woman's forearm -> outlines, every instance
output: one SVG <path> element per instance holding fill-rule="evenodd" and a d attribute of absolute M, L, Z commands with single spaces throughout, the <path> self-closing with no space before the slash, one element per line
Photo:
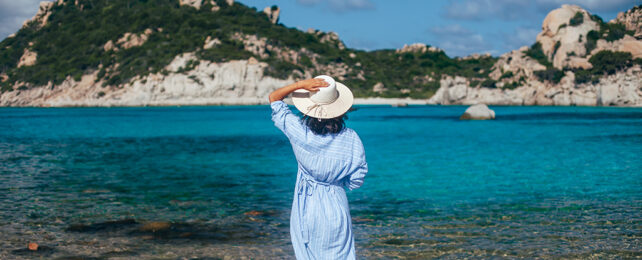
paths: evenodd
<path fill-rule="evenodd" d="M 319 87 L 325 87 L 329 84 L 325 80 L 321 79 L 308 79 L 306 80 L 302 80 L 278 89 L 269 94 L 269 99 L 270 103 L 276 101 L 281 100 L 291 93 L 299 89 L 305 89 L 312 92 L 317 91 Z"/>
<path fill-rule="evenodd" d="M 299 81 L 294 83 L 286 86 L 273 91 L 274 92 L 270 93 L 269 98 L 270 103 L 274 102 L 275 101 L 281 100 L 291 93 L 301 88 L 299 84 L 298 85 Z"/>

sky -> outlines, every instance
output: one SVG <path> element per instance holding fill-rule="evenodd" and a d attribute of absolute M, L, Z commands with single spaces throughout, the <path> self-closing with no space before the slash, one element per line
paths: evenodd
<path fill-rule="evenodd" d="M 565 4 L 576 4 L 608 21 L 616 17 L 617 13 L 642 4 L 642 0 L 444 0 L 256 0 L 238 0 L 236 1 L 261 10 L 267 6 L 277 5 L 281 8 L 280 23 L 303 30 L 310 28 L 336 32 L 348 47 L 366 50 L 401 48 L 405 44 L 422 43 L 444 49 L 449 56 L 465 56 L 475 53 L 488 53 L 497 56 L 520 47 L 534 43 L 537 35 L 541 30 L 541 24 L 548 12 Z M 38 10 L 39 0 L 0 0 L 0 40 L 5 38 L 19 29 L 24 21 L 32 17 Z"/>

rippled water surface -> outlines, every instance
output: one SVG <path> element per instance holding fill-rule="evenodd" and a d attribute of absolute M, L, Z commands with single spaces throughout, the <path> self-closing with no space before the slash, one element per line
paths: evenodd
<path fill-rule="evenodd" d="M 296 162 L 286 138 L 271 125 L 269 106 L 241 107 L 93 108 L 42 109 L 38 108 L 0 108 L 0 259 L 92 257 L 102 259 L 158 258 L 164 259 L 201 258 L 294 258 L 289 241 L 289 214 L 296 173 Z M 490 257 L 635 258 L 642 256 L 642 110 L 638 108 L 532 107 L 493 107 L 497 115 L 495 121 L 458 121 L 466 107 L 411 106 L 403 109 L 381 106 L 361 106 L 349 114 L 348 126 L 356 130 L 364 143 L 370 171 L 362 188 L 348 193 L 359 255 L 366 258 L 486 258 Z M 26 250 L 27 242 L 38 242 L 39 251 Z"/>

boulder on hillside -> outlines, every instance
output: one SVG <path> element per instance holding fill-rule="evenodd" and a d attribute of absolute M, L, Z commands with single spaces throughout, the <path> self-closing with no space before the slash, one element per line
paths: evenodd
<path fill-rule="evenodd" d="M 378 82 L 373 86 L 372 91 L 376 93 L 382 93 L 387 90 L 382 82 Z"/>
<path fill-rule="evenodd" d="M 593 30 L 598 31 L 600 30 L 599 24 L 591 18 L 591 16 L 587 11 L 576 5 L 562 5 L 561 7 L 550 12 L 546 17 L 542 25 L 542 31 L 537 37 L 537 42 L 541 44 L 541 47 L 544 53 L 552 62 L 555 68 L 560 69 L 567 66 L 569 53 L 574 53 L 575 56 L 583 57 L 587 54 L 584 42 L 587 38 L 587 33 Z"/>
<path fill-rule="evenodd" d="M 396 49 L 396 53 L 417 53 L 434 52 L 438 52 L 443 51 L 440 49 L 432 46 L 428 46 L 422 43 L 414 43 L 410 45 L 406 44 L 400 49 Z"/>
<path fill-rule="evenodd" d="M 529 49 L 525 46 L 517 50 L 515 50 L 501 55 L 491 69 L 490 77 L 495 80 L 502 80 L 506 82 L 513 82 L 523 77 L 528 78 L 532 78 L 534 74 L 533 71 L 544 70 L 546 69 L 546 67 L 524 53 Z M 504 75 L 509 72 L 514 76 L 510 77 L 504 77 Z"/>
<path fill-rule="evenodd" d="M 25 21 L 22 26 L 24 28 L 29 24 L 32 22 L 36 23 L 37 28 L 41 28 L 45 26 L 47 23 L 48 19 L 52 13 L 52 7 L 54 6 L 54 2 L 44 1 L 39 4 L 39 9 L 35 16 Z"/>
<path fill-rule="evenodd" d="M 278 23 L 279 19 L 280 9 L 278 6 L 274 5 L 270 7 L 266 7 L 263 11 L 271 22 L 271 23 L 275 24 Z"/>
<path fill-rule="evenodd" d="M 212 5 L 211 11 L 216 11 L 220 10 L 220 8 L 214 0 L 179 0 L 179 3 L 182 7 L 182 5 L 186 5 L 191 6 L 197 9 L 201 9 L 200 8 L 208 3 Z"/>
<path fill-rule="evenodd" d="M 18 68 L 25 66 L 31 66 L 35 64 L 37 59 L 37 53 L 26 48 L 25 47 L 23 54 L 19 60 L 19 61 L 17 65 Z"/>
<path fill-rule="evenodd" d="M 487 107 L 485 104 L 478 104 L 476 105 L 470 106 L 460 118 L 460 120 L 490 120 L 495 119 L 495 112 Z"/>

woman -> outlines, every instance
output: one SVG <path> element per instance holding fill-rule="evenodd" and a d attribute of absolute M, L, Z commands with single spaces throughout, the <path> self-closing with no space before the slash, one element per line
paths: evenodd
<path fill-rule="evenodd" d="M 286 135 L 291 144 L 298 163 L 297 179 L 292 207 L 290 225 L 291 238 L 297 259 L 355 259 L 354 240 L 348 203 L 344 187 L 355 189 L 361 186 L 368 169 L 362 143 L 355 131 L 344 126 L 345 114 L 352 105 L 353 97 L 349 89 L 344 85 L 327 76 L 320 76 L 314 79 L 303 80 L 276 90 L 269 95 L 272 111 L 272 119 L 277 127 Z M 292 113 L 282 99 L 291 93 L 294 105 L 304 114 L 303 120 Z"/>

